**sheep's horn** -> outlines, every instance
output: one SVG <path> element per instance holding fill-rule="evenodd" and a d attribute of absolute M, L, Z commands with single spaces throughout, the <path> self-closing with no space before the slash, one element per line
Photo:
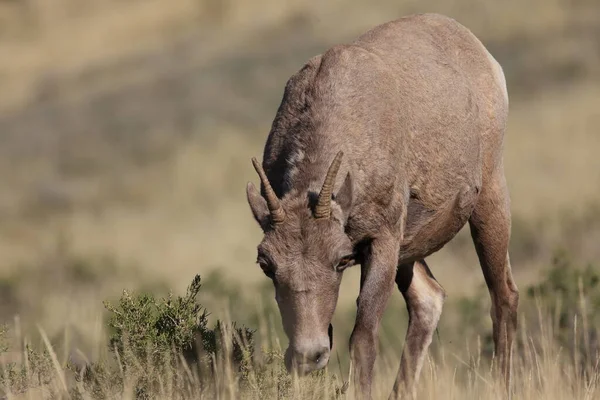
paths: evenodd
<path fill-rule="evenodd" d="M 336 176 L 340 167 L 343 154 L 343 152 L 339 151 L 330 166 L 321 190 L 319 194 L 318 201 L 314 213 L 314 217 L 317 219 L 326 219 L 330 217 L 331 213 L 331 203 L 334 185 Z"/>
<path fill-rule="evenodd" d="M 277 224 L 282 223 L 285 219 L 285 213 L 276 194 L 275 193 L 260 163 L 253 156 L 252 161 L 253 165 L 260 178 L 262 184 L 264 188 L 266 202 L 271 215 L 272 223 Z"/>

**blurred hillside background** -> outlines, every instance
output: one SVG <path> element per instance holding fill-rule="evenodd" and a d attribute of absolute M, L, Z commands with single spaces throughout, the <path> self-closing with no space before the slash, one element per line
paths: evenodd
<path fill-rule="evenodd" d="M 98 336 L 103 299 L 118 296 L 123 288 L 182 291 L 197 272 L 203 276 L 216 306 L 243 298 L 249 303 L 264 297 L 274 305 L 271 286 L 254 263 L 261 232 L 252 219 L 245 197 L 245 183 L 257 180 L 249 159 L 260 155 L 287 80 L 309 58 L 338 43 L 347 42 L 376 25 L 415 12 L 437 12 L 451 16 L 472 30 L 502 65 L 508 82 L 510 112 L 504 163 L 512 197 L 513 222 L 512 261 L 517 284 L 523 288 L 537 280 L 557 250 L 563 249 L 582 265 L 600 258 L 600 2 L 596 0 L 469 1 L 309 0 L 0 0 L 0 318 L 10 324 L 16 314 L 25 328 L 37 322 L 54 335 L 68 326 L 86 342 Z M 480 292 L 484 281 L 467 231 L 462 231 L 458 238 L 428 261 L 451 299 Z M 345 274 L 338 310 L 352 310 L 358 291 L 358 267 Z M 487 326 L 489 300 L 485 292 L 480 297 Z M 344 350 L 351 323 L 346 330 L 337 331 Z M 405 306 L 397 292 L 391 301 L 399 311 Z M 386 313 L 390 321 L 406 318 Z"/>

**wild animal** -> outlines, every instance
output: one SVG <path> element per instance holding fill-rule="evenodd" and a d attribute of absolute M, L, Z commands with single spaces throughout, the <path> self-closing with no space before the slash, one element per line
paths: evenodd
<path fill-rule="evenodd" d="M 252 160 L 261 182 L 261 191 L 249 182 L 246 195 L 253 215 L 265 233 L 258 247 L 258 264 L 273 282 L 284 329 L 290 343 L 285 356 L 286 367 L 302 375 L 326 366 L 330 357 L 332 321 L 344 269 L 359 263 L 361 275 L 355 325 L 350 340 L 352 386 L 360 398 L 370 398 L 380 320 L 395 284 L 402 293 L 409 311 L 409 324 L 398 373 L 391 397 L 414 393 L 423 362 L 441 313 L 445 292 L 423 259 L 442 248 L 468 222 L 492 303 L 491 310 L 496 357 L 508 388 L 510 384 L 511 355 L 517 324 L 518 290 L 511 273 L 508 249 L 511 223 L 510 202 L 503 166 L 503 145 L 508 113 L 508 96 L 502 67 L 469 30 L 451 18 L 436 14 L 411 15 L 376 27 L 349 44 L 338 45 L 311 59 L 289 79 L 265 145 L 262 163 Z"/>

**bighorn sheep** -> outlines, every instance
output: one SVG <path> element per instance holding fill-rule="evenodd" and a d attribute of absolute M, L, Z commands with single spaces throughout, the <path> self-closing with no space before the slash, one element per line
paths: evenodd
<path fill-rule="evenodd" d="M 276 298 L 289 344 L 285 359 L 287 368 L 302 374 L 325 367 L 330 355 L 332 320 L 344 269 L 355 264 L 361 265 L 361 281 L 356 320 L 350 341 L 352 384 L 361 398 L 370 398 L 379 324 L 395 282 L 406 301 L 410 320 L 404 349 L 392 397 L 413 392 L 442 310 L 445 293 L 423 259 L 443 247 L 468 222 L 492 302 L 491 313 L 496 356 L 508 388 L 510 380 L 512 346 L 517 324 L 518 289 L 512 278 L 508 252 L 511 220 L 509 195 L 503 168 L 503 140 L 508 112 L 508 99 L 505 79 L 500 65 L 469 30 L 451 18 L 435 14 L 422 14 L 405 17 L 376 27 L 348 45 L 338 45 L 313 58 L 289 80 L 266 143 L 262 164 L 252 160 L 261 182 L 261 192 L 250 182 L 246 193 L 252 213 L 265 234 L 258 248 L 258 264 L 275 285 Z"/>

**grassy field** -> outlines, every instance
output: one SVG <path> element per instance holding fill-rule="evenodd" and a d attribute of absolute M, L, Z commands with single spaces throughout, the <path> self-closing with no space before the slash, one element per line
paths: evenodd
<path fill-rule="evenodd" d="M 548 276 L 550 270 L 583 271 L 588 264 L 600 266 L 600 157 L 600 134 L 600 4 L 596 0 L 479 2 L 460 0 L 444 2 L 335 0 L 330 2 L 257 0 L 55 0 L 52 6 L 44 0 L 0 1 L 0 298 L 0 318 L 6 325 L 7 350 L 2 357 L 3 366 L 24 364 L 23 341 L 35 343 L 37 362 L 49 379 L 36 382 L 29 373 L 20 387 L 3 378 L 4 393 L 38 399 L 38 389 L 63 393 L 79 386 L 67 364 L 68 359 L 104 360 L 115 356 L 106 344 L 111 333 L 103 300 L 116 301 L 124 288 L 165 296 L 170 289 L 180 295 L 197 273 L 204 279 L 199 301 L 211 311 L 210 322 L 230 318 L 256 330 L 261 355 L 272 361 L 268 366 L 251 366 L 259 377 L 266 369 L 286 387 L 233 384 L 241 375 L 222 364 L 214 388 L 225 396 L 241 389 L 249 398 L 312 389 L 315 399 L 341 385 L 340 369 L 333 359 L 328 374 L 296 385 L 281 373 L 277 350 L 285 345 L 270 285 L 254 264 L 260 233 L 247 206 L 244 191 L 247 180 L 257 181 L 249 157 L 260 155 L 287 78 L 309 58 L 336 43 L 348 41 L 376 24 L 414 12 L 440 12 L 456 18 L 479 37 L 505 69 L 510 97 L 510 112 L 504 162 L 512 198 L 513 226 L 511 256 L 515 278 L 523 293 L 544 281 L 553 289 L 539 301 L 525 300 L 517 376 L 518 398 L 591 398 L 598 394 L 595 361 L 578 359 L 579 354 L 595 354 L 598 322 L 580 307 L 599 305 L 595 287 L 561 286 L 554 283 L 579 277 Z M 489 300 L 467 231 L 428 260 L 434 273 L 450 296 L 421 386 L 423 398 L 495 398 L 501 395 L 489 369 Z M 394 293 L 383 323 L 381 344 L 387 350 L 379 365 L 378 397 L 386 397 L 396 370 L 407 320 L 401 295 Z M 346 344 L 351 330 L 359 275 L 357 267 L 346 272 L 334 324 L 336 349 L 340 354 L 342 375 L 347 373 Z M 153 389 L 163 398 L 191 398 L 192 377 L 178 388 Z M 136 381 L 124 374 L 111 397 L 131 398 Z M 39 327 L 45 332 L 58 360 L 44 354 Z M 185 366 L 178 364 L 170 371 L 152 370 L 165 379 Z M 571 313 L 561 319 L 559 309 L 568 306 Z"/>

